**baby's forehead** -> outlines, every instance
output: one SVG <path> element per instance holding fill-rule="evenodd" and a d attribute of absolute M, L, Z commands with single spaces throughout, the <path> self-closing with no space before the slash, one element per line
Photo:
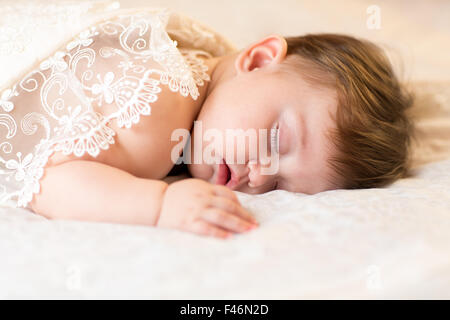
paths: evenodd
<path fill-rule="evenodd" d="M 300 108 L 318 108 L 328 110 L 332 113 L 335 113 L 339 102 L 338 93 L 337 88 L 323 85 L 306 80 L 300 77 L 294 77 L 287 75 L 274 77 L 273 85 L 270 89 L 274 96 L 284 102 Z"/>
<path fill-rule="evenodd" d="M 312 91 L 325 92 L 334 92 L 337 88 L 336 84 L 336 80 L 333 76 L 325 74 L 323 71 L 318 71 L 312 72 L 308 69 L 299 70 L 298 68 L 290 67 L 284 67 L 275 69 L 270 76 L 273 82 L 283 83 L 285 85 L 291 85 L 298 88 L 307 88 Z"/>

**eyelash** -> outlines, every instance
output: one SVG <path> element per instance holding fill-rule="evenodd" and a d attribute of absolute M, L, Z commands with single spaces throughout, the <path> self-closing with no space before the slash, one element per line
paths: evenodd
<path fill-rule="evenodd" d="M 276 123 L 272 129 L 271 130 L 271 150 L 276 150 L 277 153 L 279 153 L 279 131 L 280 131 L 279 127 L 279 123 Z M 278 181 L 276 181 L 273 190 L 277 190 L 278 186 Z"/>
<path fill-rule="evenodd" d="M 275 123 L 277 124 L 271 130 L 271 150 L 276 150 L 277 153 L 279 153 L 279 123 Z"/>

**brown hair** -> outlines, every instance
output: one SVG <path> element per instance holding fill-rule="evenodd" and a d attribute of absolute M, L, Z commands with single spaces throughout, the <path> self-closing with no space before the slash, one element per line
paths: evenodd
<path fill-rule="evenodd" d="M 347 189 L 382 187 L 400 178 L 409 176 L 411 135 L 413 134 L 413 126 L 405 111 L 411 107 L 413 99 L 411 94 L 406 91 L 397 78 L 388 59 L 381 48 L 368 41 L 341 34 L 309 34 L 297 37 L 285 37 L 288 47 L 286 59 L 283 64 L 285 68 L 296 66 L 295 70 L 301 70 L 302 76 L 316 84 L 334 87 L 338 98 L 338 105 L 336 116 L 330 114 L 337 125 L 327 135 L 337 152 L 326 161 L 336 175 L 329 179 L 342 188 Z"/>

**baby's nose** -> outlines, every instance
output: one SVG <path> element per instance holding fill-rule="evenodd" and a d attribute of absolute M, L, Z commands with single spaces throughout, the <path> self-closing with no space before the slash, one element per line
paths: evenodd
<path fill-rule="evenodd" d="M 268 183 L 273 177 L 270 175 L 265 175 L 261 173 L 261 166 L 258 162 L 254 161 L 250 161 L 248 164 L 249 172 L 249 181 L 248 186 L 254 188 L 262 186 Z"/>

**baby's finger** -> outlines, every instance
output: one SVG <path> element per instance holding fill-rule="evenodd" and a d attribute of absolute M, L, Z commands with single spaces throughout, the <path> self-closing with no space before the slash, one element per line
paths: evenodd
<path fill-rule="evenodd" d="M 235 202 L 227 198 L 222 197 L 218 196 L 213 196 L 211 199 L 211 207 L 217 208 L 236 215 L 237 216 L 253 224 L 258 224 L 257 219 L 253 218 L 251 214 L 238 203 Z"/>
<path fill-rule="evenodd" d="M 233 234 L 219 227 L 209 223 L 206 221 L 202 220 L 198 220 L 191 226 L 190 231 L 201 235 L 217 237 L 225 239 L 230 237 Z"/>
<path fill-rule="evenodd" d="M 214 185 L 214 186 L 213 190 L 215 195 L 230 199 L 231 200 L 235 202 L 240 203 L 235 193 L 231 190 L 225 186 L 221 185 Z"/>
<path fill-rule="evenodd" d="M 233 214 L 220 209 L 214 208 L 210 208 L 205 210 L 205 211 L 201 216 L 201 218 L 210 223 L 218 226 L 224 229 L 235 232 L 239 233 L 240 232 L 245 232 L 251 230 L 255 226 L 248 222 Z"/>

